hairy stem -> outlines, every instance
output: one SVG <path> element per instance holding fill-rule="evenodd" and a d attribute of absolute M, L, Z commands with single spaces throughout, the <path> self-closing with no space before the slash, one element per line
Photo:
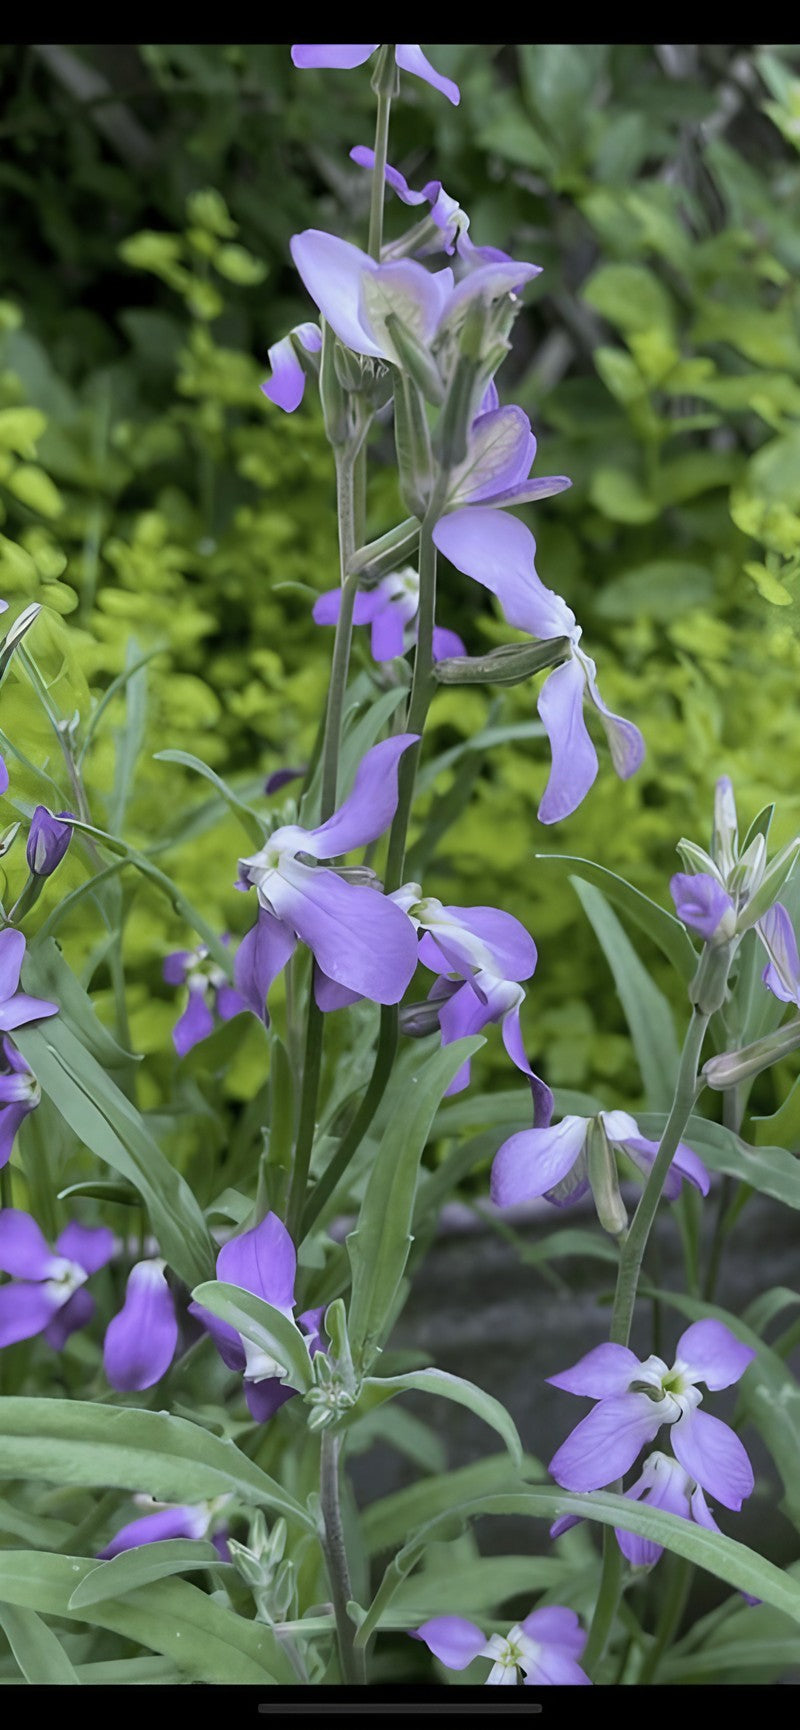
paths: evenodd
<path fill-rule="evenodd" d="M 320 1479 L 320 1503 L 324 1525 L 323 1546 L 330 1583 L 337 1633 L 342 1682 L 347 1685 L 366 1685 L 365 1655 L 362 1649 L 354 1647 L 355 1627 L 347 1611 L 347 1604 L 353 1597 L 340 1506 L 340 1458 L 342 1438 L 326 1431 L 321 1440 Z"/>

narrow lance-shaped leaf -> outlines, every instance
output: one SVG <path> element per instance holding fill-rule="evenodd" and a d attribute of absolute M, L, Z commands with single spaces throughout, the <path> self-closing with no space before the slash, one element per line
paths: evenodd
<path fill-rule="evenodd" d="M 303 1335 L 292 1319 L 274 1306 L 254 1294 L 222 1281 L 210 1281 L 195 1288 L 192 1295 L 197 1302 L 275 1359 L 287 1373 L 285 1379 L 299 1391 L 306 1392 L 312 1384 L 313 1376 L 308 1349 Z"/>
<path fill-rule="evenodd" d="M 649 1103 L 655 1108 L 668 1109 L 671 1104 L 678 1069 L 679 1053 L 672 1014 L 669 1004 L 644 967 L 615 915 L 597 888 L 573 876 L 571 880 L 608 961 L 625 1014 Z"/>
<path fill-rule="evenodd" d="M 86 1573 L 69 1598 L 69 1610 L 77 1610 L 113 1598 L 120 1598 L 153 1581 L 188 1571 L 221 1567 L 221 1558 L 211 1541 L 171 1538 L 157 1542 L 143 1544 L 101 1562 Z"/>

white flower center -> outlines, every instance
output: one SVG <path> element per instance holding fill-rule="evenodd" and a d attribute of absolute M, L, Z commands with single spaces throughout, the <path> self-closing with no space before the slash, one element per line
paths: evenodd
<path fill-rule="evenodd" d="M 50 1264 L 50 1277 L 43 1283 L 48 1296 L 57 1300 L 57 1308 L 63 1307 L 77 1289 L 85 1283 L 88 1278 L 86 1270 L 77 1263 L 64 1257 L 54 1257 Z"/>

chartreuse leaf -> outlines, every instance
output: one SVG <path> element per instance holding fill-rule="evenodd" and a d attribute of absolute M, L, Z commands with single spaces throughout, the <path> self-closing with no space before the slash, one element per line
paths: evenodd
<path fill-rule="evenodd" d="M 395 1083 L 386 1103 L 387 1126 L 375 1156 L 355 1231 L 346 1238 L 353 1277 L 348 1323 L 351 1346 L 355 1362 L 369 1362 L 389 1322 L 412 1240 L 410 1231 L 420 1160 L 440 1101 L 462 1064 L 483 1045 L 481 1036 L 459 1040 L 424 1057 L 409 1081 L 405 1076 Z"/>
<path fill-rule="evenodd" d="M 607 1526 L 617 1526 L 658 1543 L 738 1589 L 776 1607 L 800 1624 L 800 1583 L 743 1544 L 718 1532 L 710 1532 L 675 1514 L 607 1492 L 579 1494 L 548 1487 L 487 1496 L 456 1506 L 415 1533 L 397 1554 L 387 1570 L 354 1640 L 357 1646 L 365 1645 L 403 1581 L 421 1558 L 427 1546 L 441 1536 L 452 1536 L 453 1519 L 460 1518 L 464 1522 L 487 1514 L 555 1520 L 569 1514 Z"/>
<path fill-rule="evenodd" d="M 179 1579 L 153 1581 L 122 1599 L 107 1600 L 80 1611 L 70 1609 L 70 1597 L 86 1575 L 95 1571 L 95 1563 L 84 1558 L 5 1551 L 0 1576 L 0 1601 L 41 1614 L 74 1619 L 108 1629 L 172 1660 L 183 1672 L 202 1682 L 236 1684 L 294 1683 L 297 1679 L 271 1628 L 236 1615 L 190 1583 Z"/>
<path fill-rule="evenodd" d="M 679 1061 L 679 1051 L 672 1014 L 669 1004 L 644 967 L 604 896 L 596 887 L 573 876 L 571 880 L 608 961 L 628 1024 L 648 1101 L 655 1108 L 668 1109 L 672 1102 Z"/>
<path fill-rule="evenodd" d="M 59 1015 L 43 1024 L 19 1029 L 14 1037 L 44 1092 L 79 1139 L 106 1164 L 134 1186 L 145 1205 L 164 1258 L 190 1287 L 214 1273 L 215 1249 L 201 1211 L 184 1178 L 169 1164 L 138 1111 Z"/>
<path fill-rule="evenodd" d="M 469 1381 L 435 1368 L 428 1368 L 394 1377 L 366 1379 L 356 1406 L 353 1411 L 353 1419 L 401 1393 L 408 1391 L 424 1392 L 438 1395 L 466 1407 L 489 1425 L 501 1436 L 515 1464 L 519 1466 L 522 1461 L 522 1447 L 515 1424 L 500 1402 Z"/>
<path fill-rule="evenodd" d="M 286 1373 L 285 1378 L 291 1386 L 302 1392 L 308 1391 L 314 1381 L 308 1349 L 303 1335 L 292 1319 L 261 1298 L 236 1286 L 220 1281 L 211 1281 L 198 1286 L 192 1293 L 194 1300 L 237 1331 L 262 1350 L 272 1356 Z"/>
<path fill-rule="evenodd" d="M 87 1572 L 69 1599 L 69 1610 L 77 1610 L 113 1598 L 119 1598 L 155 1580 L 194 1570 L 222 1566 L 219 1554 L 210 1541 L 173 1538 L 141 1545 L 102 1562 Z"/>
<path fill-rule="evenodd" d="M 558 854 L 537 854 L 537 862 L 571 868 L 571 875 L 594 885 L 654 941 L 685 982 L 691 982 L 697 967 L 697 956 L 687 933 L 675 916 L 654 902 L 642 892 L 606 868 L 591 861 Z"/>
<path fill-rule="evenodd" d="M 0 1602 L 0 1623 L 21 1672 L 27 1682 L 36 1685 L 78 1685 L 80 1680 L 56 1635 L 34 1610 Z"/>
<path fill-rule="evenodd" d="M 187 1420 L 164 1413 L 96 1405 L 89 1402 L 7 1396 L 0 1404 L 0 1476 L 84 1487 L 102 1486 L 124 1490 L 146 1489 L 159 1500 L 177 1503 L 198 1502 L 229 1493 L 248 1504 L 269 1507 L 311 1530 L 314 1524 L 305 1509 L 228 1440 L 223 1440 Z"/>
<path fill-rule="evenodd" d="M 693 1116 L 690 1120 L 683 1137 L 711 1169 L 741 1180 L 757 1190 L 795 1209 L 800 1208 L 800 1163 L 794 1155 L 781 1147 L 752 1147 L 724 1126 Z M 657 1138 L 662 1132 L 665 1119 L 659 1115 L 645 1112 L 637 1118 L 644 1135 Z"/>

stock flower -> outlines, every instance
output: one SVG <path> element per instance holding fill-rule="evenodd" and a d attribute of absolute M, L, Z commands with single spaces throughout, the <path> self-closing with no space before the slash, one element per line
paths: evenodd
<path fill-rule="evenodd" d="M 423 897 L 420 884 L 409 883 L 391 897 L 403 908 L 422 935 L 418 960 L 437 976 L 428 998 L 440 1027 L 443 1045 L 479 1031 L 490 1022 L 501 1022 L 504 1045 L 514 1064 L 530 1079 L 537 1121 L 549 1122 L 553 1104 L 550 1090 L 532 1071 L 523 1044 L 519 1012 L 526 995 L 520 982 L 531 977 L 537 965 L 536 944 L 519 921 L 504 911 L 485 906 L 470 907 L 446 906 L 434 897 Z M 469 1060 L 459 1070 L 447 1090 L 448 1095 L 459 1092 L 470 1083 Z"/>
<path fill-rule="evenodd" d="M 163 977 L 166 983 L 175 986 L 185 984 L 188 988 L 187 1006 L 173 1029 L 172 1039 L 178 1055 L 182 1056 L 214 1031 L 216 1015 L 223 1023 L 248 1009 L 249 1005 L 239 991 L 229 984 L 222 968 L 210 959 L 207 947 L 201 945 L 192 950 L 178 950 L 168 955 L 163 962 Z M 221 941 L 226 944 L 229 940 L 226 934 Z"/>
<path fill-rule="evenodd" d="M 652 1167 L 659 1144 L 642 1136 L 634 1117 L 622 1110 L 599 1112 L 595 1117 L 568 1115 L 555 1125 L 520 1131 L 509 1137 L 498 1150 L 491 1171 L 491 1200 L 500 1207 L 513 1206 L 544 1195 L 556 1204 L 577 1201 L 589 1188 L 585 1145 L 593 1124 L 599 1121 L 610 1145 L 629 1157 L 646 1178 Z M 679 1195 L 684 1177 L 705 1196 L 709 1190 L 710 1177 L 698 1155 L 686 1143 L 679 1143 L 665 1182 L 664 1195 L 671 1201 Z"/>
<path fill-rule="evenodd" d="M 533 1611 L 519 1624 L 513 1626 L 505 1637 L 495 1634 L 488 1637 L 477 1625 L 460 1616 L 440 1616 L 425 1623 L 411 1635 L 426 1644 L 431 1652 L 448 1668 L 463 1671 L 476 1657 L 485 1657 L 493 1661 L 486 1685 L 517 1685 L 520 1671 L 526 1685 L 590 1685 L 590 1680 L 578 1663 L 586 1641 L 586 1637 L 574 1612 L 562 1606 L 552 1605 Z"/>
<path fill-rule="evenodd" d="M 296 1268 L 296 1251 L 288 1231 L 276 1214 L 270 1212 L 257 1226 L 230 1240 L 220 1250 L 216 1265 L 216 1279 L 239 1287 L 263 1299 L 288 1317 L 293 1317 Z M 297 1391 L 282 1381 L 285 1370 L 273 1357 L 196 1302 L 189 1304 L 189 1311 L 204 1324 L 228 1369 L 243 1374 L 245 1397 L 251 1414 L 257 1422 L 266 1421 Z M 310 1355 L 323 1348 L 320 1333 L 324 1309 L 311 1309 L 298 1316 L 298 1323 L 308 1338 Z"/>
<path fill-rule="evenodd" d="M 293 44 L 291 50 L 292 62 L 298 69 L 321 68 L 353 69 L 367 62 L 380 45 L 376 44 L 356 45 L 325 44 Z M 424 55 L 419 45 L 399 45 L 394 45 L 395 59 L 398 67 L 420 78 L 446 96 L 453 105 L 459 105 L 460 95 L 458 87 L 452 80 L 437 72 Z"/>
<path fill-rule="evenodd" d="M 16 1135 L 23 1120 L 40 1103 L 41 1089 L 29 1067 L 10 1039 L 4 1036 L 0 1042 L 5 1068 L 0 1073 L 0 1169 L 7 1164 L 11 1156 Z"/>
<path fill-rule="evenodd" d="M 316 959 L 315 992 L 320 1009 L 332 1009 L 352 1000 L 352 994 L 368 997 L 381 1004 L 399 1003 L 414 971 L 417 957 L 416 934 L 404 912 L 371 883 L 354 882 L 318 861 L 331 860 L 375 841 L 386 829 L 397 807 L 399 758 L 418 736 L 404 733 L 373 746 L 361 760 L 350 795 L 326 822 L 311 831 L 292 824 L 276 829 L 259 852 L 239 861 L 241 886 L 256 888 L 259 902 L 258 922 L 241 942 L 235 962 L 236 986 L 250 1008 L 262 1015 L 270 986 L 291 957 L 298 939 L 307 944 Z"/>
<path fill-rule="evenodd" d="M 629 1348 L 609 1343 L 593 1349 L 569 1370 L 548 1379 L 553 1386 L 598 1401 L 591 1412 L 577 1426 L 551 1459 L 549 1470 L 562 1487 L 581 1493 L 600 1489 L 622 1476 L 665 1423 L 670 1425 L 672 1446 L 677 1460 L 698 1486 L 727 1508 L 737 1510 L 753 1488 L 753 1470 L 740 1438 L 724 1422 L 698 1409 L 702 1399 L 697 1383 L 702 1382 L 713 1392 L 736 1384 L 756 1355 L 722 1323 L 711 1318 L 691 1324 L 680 1337 L 672 1368 L 654 1354 L 641 1363 Z"/>
<path fill-rule="evenodd" d="M 59 1012 L 57 1005 L 48 1001 L 32 997 L 19 989 L 21 967 L 26 947 L 25 936 L 18 930 L 10 927 L 0 932 L 0 1033 L 5 1033 L 36 1020 L 49 1017 Z"/>
<path fill-rule="evenodd" d="M 417 570 L 409 566 L 389 574 L 370 591 L 359 591 L 355 597 L 353 620 L 356 625 L 371 623 L 371 652 L 375 662 L 383 662 L 403 654 L 417 635 L 416 627 L 408 633 L 406 628 L 416 621 L 419 607 L 419 576 Z M 314 605 L 311 616 L 318 625 L 333 625 L 338 621 L 343 590 L 339 586 L 320 595 Z M 465 646 L 457 634 L 445 628 L 433 627 L 433 656 L 436 661 L 451 656 L 466 654 Z"/>
<path fill-rule="evenodd" d="M 731 897 L 718 879 L 709 873 L 694 873 L 677 873 L 670 879 L 670 890 L 678 917 L 684 925 L 697 933 L 707 942 L 726 941 L 736 933 L 736 909 Z"/>
<path fill-rule="evenodd" d="M 231 1501 L 231 1495 L 225 1494 L 213 1500 L 193 1505 L 174 1505 L 159 1503 L 147 1495 L 133 1496 L 134 1502 L 156 1510 L 124 1525 L 98 1555 L 98 1559 L 107 1560 L 125 1551 L 147 1544 L 175 1538 L 201 1539 L 210 1534 L 222 1510 Z M 224 1530 L 219 1530 L 210 1538 L 223 1561 L 228 1561 L 229 1555 Z"/>
<path fill-rule="evenodd" d="M 484 263 L 493 262 L 512 263 L 510 255 L 501 249 L 488 245 L 475 245 L 469 236 L 470 218 L 453 197 L 448 194 L 439 180 L 431 180 L 419 191 L 411 189 L 403 173 L 388 163 L 384 172 L 385 181 L 402 201 L 413 208 L 428 203 L 429 217 L 400 242 L 383 247 L 382 258 L 411 254 L 418 258 L 442 251 L 451 256 L 455 255 L 456 265 L 462 275 Z M 348 154 L 361 167 L 375 171 L 375 151 L 367 146 L 354 146 Z"/>
<path fill-rule="evenodd" d="M 111 1385 L 120 1391 L 141 1391 L 153 1385 L 165 1374 L 173 1359 L 178 1341 L 178 1325 L 173 1297 L 165 1277 L 165 1262 L 158 1257 L 137 1262 L 129 1275 L 123 1307 L 107 1326 L 103 1352 L 105 1373 Z"/>
<path fill-rule="evenodd" d="M 481 412 L 472 424 L 466 458 L 452 471 L 445 511 L 450 512 L 469 505 L 496 508 L 531 502 L 554 495 L 570 487 L 572 482 L 565 476 L 544 476 L 536 479 L 528 478 L 538 447 L 528 416 L 516 404 Z M 468 534 L 471 518 L 467 518 L 462 533 L 462 543 Z"/>
<path fill-rule="evenodd" d="M 657 1449 L 645 1459 L 640 1476 L 623 1493 L 632 1500 L 643 1500 L 649 1505 L 680 1516 L 713 1531 L 719 1530 L 699 1485 L 678 1461 Z M 644 1567 L 653 1565 L 663 1553 L 663 1546 L 650 1539 L 616 1527 L 615 1536 L 622 1552 L 633 1567 Z M 564 1516 L 550 1527 L 550 1536 L 555 1538 L 582 1521 L 579 1516 Z"/>
<path fill-rule="evenodd" d="M 72 838 L 71 813 L 62 812 L 55 816 L 47 807 L 40 805 L 35 808 L 31 821 L 26 848 L 26 858 L 30 872 L 35 876 L 46 877 L 52 874 L 64 858 Z"/>
<path fill-rule="evenodd" d="M 261 385 L 262 392 L 277 406 L 290 413 L 300 405 L 305 391 L 306 372 L 297 353 L 297 344 L 309 354 L 321 351 L 322 339 L 319 327 L 312 322 L 304 322 L 295 327 L 290 333 L 268 349 L 268 358 L 271 369 L 271 377 Z"/>
<path fill-rule="evenodd" d="M 547 824 L 562 820 L 577 808 L 598 775 L 598 758 L 582 712 L 585 697 L 593 704 L 605 730 L 616 773 L 626 779 L 640 767 L 644 754 L 644 742 L 637 726 L 609 710 L 599 694 L 595 663 L 580 646 L 581 628 L 563 598 L 543 585 L 534 567 L 535 541 L 529 530 L 517 519 L 479 504 L 456 510 L 439 521 L 433 533 L 434 542 L 456 568 L 488 588 L 500 601 L 508 623 L 542 640 L 565 637 L 568 643 L 568 658 L 547 676 L 536 705 L 550 742 L 552 762 L 551 773 L 538 810 L 539 820 Z"/>
<path fill-rule="evenodd" d="M 773 995 L 783 1002 L 791 1002 L 800 1008 L 800 958 L 795 934 L 791 919 L 785 907 L 780 903 L 775 903 L 759 921 L 756 928 L 767 952 L 769 960 L 762 974 L 762 980 Z"/>
<path fill-rule="evenodd" d="M 94 1300 L 84 1288 L 88 1278 L 109 1262 L 114 1250 L 114 1234 L 108 1227 L 86 1227 L 74 1222 L 65 1227 L 51 1249 L 33 1217 L 12 1208 L 0 1209 L 0 1270 L 12 1276 L 13 1283 L 0 1287 L 0 1348 L 43 1333 L 55 1350 L 61 1350 L 71 1334 L 89 1323 L 95 1311 Z"/>

